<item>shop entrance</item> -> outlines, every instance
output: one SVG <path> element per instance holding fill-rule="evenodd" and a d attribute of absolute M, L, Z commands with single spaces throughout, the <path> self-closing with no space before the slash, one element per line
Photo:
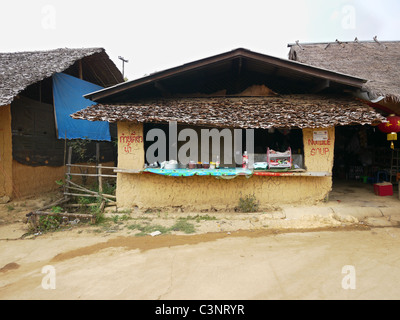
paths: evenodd
<path fill-rule="evenodd" d="M 333 188 L 336 192 L 340 188 L 345 188 L 349 186 L 369 191 L 366 194 L 374 195 L 374 184 L 382 182 L 391 182 L 393 185 L 393 193 L 397 195 L 398 182 L 397 174 L 400 170 L 398 166 L 397 156 L 400 155 L 398 143 L 395 143 L 395 150 L 391 149 L 386 134 L 381 132 L 377 127 L 368 125 L 362 126 L 346 126 L 336 127 L 335 134 L 335 149 L 333 173 Z"/>

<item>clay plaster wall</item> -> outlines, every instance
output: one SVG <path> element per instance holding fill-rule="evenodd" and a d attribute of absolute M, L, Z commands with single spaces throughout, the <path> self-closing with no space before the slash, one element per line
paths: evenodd
<path fill-rule="evenodd" d="M 143 124 L 137 124 L 129 122 L 118 122 L 118 167 L 126 169 L 143 169 L 145 157 L 144 150 Z"/>
<path fill-rule="evenodd" d="M 12 197 L 12 178 L 12 147 L 11 124 L 11 112 L 10 105 L 5 106 L 0 106 L 0 197 Z"/>
<path fill-rule="evenodd" d="M 12 163 L 12 169 L 14 185 L 13 189 L 13 198 L 19 198 L 27 196 L 34 195 L 58 189 L 60 186 L 55 182 L 58 180 L 64 180 L 66 169 L 63 165 L 58 167 L 42 166 L 34 167 L 25 165 L 13 160 Z M 72 181 L 83 186 L 83 182 L 81 176 L 72 176 Z M 97 181 L 95 177 L 88 177 L 87 180 L 86 185 L 90 185 L 96 183 Z M 78 167 L 71 167 L 71 173 L 82 173 Z M 102 169 L 103 174 L 115 174 L 109 169 Z M 92 174 L 96 173 L 96 168 L 88 168 L 87 173 Z M 103 166 L 108 166 L 113 167 L 115 163 L 111 162 L 103 163 Z M 82 164 L 87 166 L 87 163 Z"/>
<path fill-rule="evenodd" d="M 117 186 L 117 201 L 119 207 L 128 208 L 135 206 L 142 208 L 183 207 L 197 210 L 214 208 L 218 210 L 231 209 L 237 206 L 241 196 L 254 194 L 260 203 L 260 209 L 269 208 L 273 205 L 286 204 L 313 204 L 323 200 L 332 189 L 332 177 L 269 177 L 255 176 L 248 178 L 242 176 L 234 179 L 218 179 L 214 177 L 171 177 L 149 174 L 118 173 Z M 118 124 L 118 168 L 138 170 L 143 169 L 144 161 L 143 128 L 142 124 L 122 123 Z M 313 141 L 313 129 L 307 129 L 303 130 L 305 164 L 308 171 L 319 172 L 332 172 L 334 148 L 334 127 L 328 130 L 328 141 L 320 142 Z"/>
<path fill-rule="evenodd" d="M 213 177 L 170 177 L 146 174 L 119 174 L 117 199 L 119 207 L 128 208 L 135 206 L 142 208 L 179 207 L 190 208 L 198 210 L 214 208 L 218 210 L 232 209 L 237 206 L 241 196 L 254 195 L 260 203 L 260 209 L 269 209 L 271 205 L 288 204 L 313 204 L 323 199 L 330 190 L 330 178 L 292 177 L 266 177 L 254 176 L 249 179 L 243 176 L 228 180 L 220 179 Z"/>
<path fill-rule="evenodd" d="M 13 174 L 14 188 L 13 198 L 17 198 L 38 194 L 45 192 L 54 190 L 60 187 L 54 182 L 57 180 L 64 179 L 65 167 L 55 167 L 43 166 L 35 167 L 24 165 L 14 160 L 13 161 L 13 166 L 12 170 Z"/>
<path fill-rule="evenodd" d="M 334 158 L 335 128 L 330 128 L 328 129 L 303 129 L 303 136 L 304 154 L 305 166 L 307 171 L 316 172 L 327 172 L 332 173 Z M 314 131 L 326 131 L 327 133 L 328 140 L 324 141 L 313 141 L 313 135 Z"/>

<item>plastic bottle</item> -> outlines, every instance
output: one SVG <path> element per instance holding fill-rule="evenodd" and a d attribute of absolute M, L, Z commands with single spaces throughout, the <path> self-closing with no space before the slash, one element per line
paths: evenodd
<path fill-rule="evenodd" d="M 218 154 L 216 157 L 216 169 L 219 169 L 220 165 L 219 156 Z"/>
<path fill-rule="evenodd" d="M 242 163 L 242 168 L 247 169 L 248 167 L 248 156 L 247 151 L 244 151 Z"/>

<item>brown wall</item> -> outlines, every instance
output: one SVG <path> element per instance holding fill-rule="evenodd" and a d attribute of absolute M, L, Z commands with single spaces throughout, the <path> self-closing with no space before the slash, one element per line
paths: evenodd
<path fill-rule="evenodd" d="M 5 106 L 0 106 L 0 197 L 6 196 L 11 198 L 12 194 L 12 178 L 13 180 L 12 171 L 12 147 L 11 124 L 11 118 L 10 105 Z"/>
<path fill-rule="evenodd" d="M 14 160 L 12 169 L 14 184 L 14 192 L 13 197 L 17 198 L 40 194 L 45 192 L 57 190 L 60 186 L 55 182 L 58 180 L 64 180 L 66 170 L 64 166 L 58 167 L 42 166 L 34 167 L 21 164 Z M 87 185 L 89 185 L 97 183 L 97 177 L 87 177 Z M 73 176 L 71 180 L 81 185 L 84 185 L 80 176 Z M 102 174 L 114 174 L 114 172 L 110 169 L 103 169 Z M 71 170 L 72 173 L 81 173 L 80 169 L 74 166 Z M 87 173 L 92 174 L 96 173 L 96 168 L 88 168 Z M 103 163 L 103 166 L 112 167 L 115 165 L 112 161 L 107 163 Z M 88 165 L 87 162 L 83 165 Z M 88 164 L 93 165 L 95 164 Z"/>
<path fill-rule="evenodd" d="M 42 166 L 34 167 L 21 164 L 13 159 L 13 165 L 12 169 L 14 185 L 14 192 L 13 197 L 16 198 L 39 194 L 49 191 L 56 190 L 59 186 L 54 182 L 64 178 L 64 167 L 56 167 Z"/>

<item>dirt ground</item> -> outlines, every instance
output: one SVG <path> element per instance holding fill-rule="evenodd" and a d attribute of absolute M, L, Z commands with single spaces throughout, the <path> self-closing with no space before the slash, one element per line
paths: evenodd
<path fill-rule="evenodd" d="M 374 228 L 358 222 L 338 220 L 332 216 L 317 216 L 311 215 L 297 219 L 285 219 L 277 213 L 240 214 L 236 213 L 156 212 L 121 212 L 117 215 L 109 212 L 107 221 L 100 225 L 93 225 L 78 223 L 60 231 L 37 234 L 29 232 L 25 214 L 57 199 L 61 195 L 54 193 L 45 196 L 22 200 L 0 205 L 0 299 L 144 299 L 148 300 L 229 299 L 400 299 L 400 290 L 397 285 L 400 279 L 400 228 Z M 171 230 L 155 237 L 150 235 L 138 236 L 141 231 L 130 226 L 162 226 L 170 228 L 183 216 L 194 228 L 194 233 L 188 234 L 183 230 Z M 356 289 L 343 289 L 344 266 L 354 266 Z M 47 272 L 47 266 L 54 270 L 53 274 Z"/>

